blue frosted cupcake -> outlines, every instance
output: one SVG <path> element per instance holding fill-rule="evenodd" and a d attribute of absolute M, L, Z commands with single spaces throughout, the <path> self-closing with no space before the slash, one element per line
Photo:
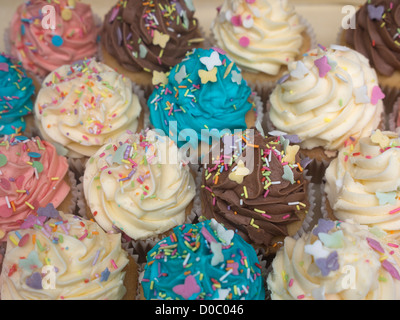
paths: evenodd
<path fill-rule="evenodd" d="M 238 235 L 231 230 L 227 230 L 213 219 L 196 224 L 188 224 L 175 227 L 173 234 L 159 242 L 147 255 L 147 263 L 144 268 L 144 273 L 141 283 L 141 295 L 147 300 L 155 299 L 168 300 L 237 300 L 241 299 L 252 300 L 265 300 L 264 280 L 261 274 L 262 269 L 254 249 Z"/>
<path fill-rule="evenodd" d="M 35 90 L 32 79 L 27 76 L 25 71 L 22 66 L 21 62 L 15 62 L 8 56 L 4 54 L 0 54 L 0 136 L 13 134 L 25 131 L 27 126 L 26 123 L 26 116 L 31 115 L 33 106 L 32 96 Z"/>
<path fill-rule="evenodd" d="M 166 74 L 158 73 L 153 80 L 156 85 L 154 90 L 148 100 L 148 104 L 150 111 L 150 121 L 155 128 L 159 129 L 176 141 L 179 147 L 188 142 L 192 145 L 202 142 L 209 145 L 213 136 L 220 138 L 224 129 L 234 130 L 239 129 L 243 130 L 254 126 L 256 121 L 256 107 L 255 97 L 252 93 L 251 89 L 243 78 L 240 70 L 236 65 L 221 49 L 213 48 L 207 50 L 199 48 L 187 53 L 186 58 L 174 67 Z"/>

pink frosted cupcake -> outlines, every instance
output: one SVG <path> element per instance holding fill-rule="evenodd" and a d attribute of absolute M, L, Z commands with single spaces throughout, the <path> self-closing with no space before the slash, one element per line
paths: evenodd
<path fill-rule="evenodd" d="M 72 0 L 53 0 L 49 1 L 45 0 L 32 0 L 27 1 L 20 5 L 12 18 L 9 35 L 11 43 L 11 53 L 20 59 L 27 71 L 42 78 L 52 71 L 61 66 L 75 61 L 94 56 L 98 50 L 98 36 L 100 27 L 96 25 L 90 5 Z M 54 11 L 55 16 L 54 21 L 55 30 L 51 29 L 51 15 Z M 53 8 L 54 10 L 47 11 L 46 8 Z M 50 27 L 48 30 L 43 27 Z"/>

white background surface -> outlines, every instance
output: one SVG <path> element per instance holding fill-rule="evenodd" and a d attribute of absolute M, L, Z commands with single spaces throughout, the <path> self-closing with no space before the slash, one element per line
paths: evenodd
<path fill-rule="evenodd" d="M 342 8 L 346 5 L 361 5 L 365 0 L 333 0 L 329 1 L 323 0 L 290 0 L 295 6 L 298 13 L 307 19 L 309 23 L 313 26 L 319 43 L 326 46 L 336 42 L 337 35 L 341 26 L 341 22 L 345 14 L 342 14 Z M 196 7 L 196 16 L 207 33 L 212 21 L 216 15 L 216 8 L 223 3 L 224 0 L 193 0 Z M 0 0 L 0 30 L 2 36 L 8 26 L 14 13 L 19 5 L 25 2 L 25 0 Z M 102 18 L 118 0 L 82 0 L 86 3 L 91 4 L 93 11 Z M 0 39 L 0 52 L 5 50 L 3 35 Z"/>

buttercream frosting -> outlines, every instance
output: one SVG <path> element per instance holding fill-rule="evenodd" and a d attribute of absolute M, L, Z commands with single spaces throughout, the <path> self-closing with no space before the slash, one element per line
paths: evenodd
<path fill-rule="evenodd" d="M 52 207 L 48 206 L 39 210 L 37 216 L 32 215 L 26 219 L 20 229 L 9 234 L 1 279 L 2 283 L 1 295 L 3 300 L 120 300 L 126 293 L 124 282 L 125 273 L 123 269 L 128 263 L 127 253 L 121 248 L 121 234 L 107 234 L 94 222 L 73 215 L 60 213 Z"/>
<path fill-rule="evenodd" d="M 325 178 L 326 178 L 325 193 L 335 216 L 340 220 L 351 219 L 359 223 L 378 227 L 384 230 L 391 231 L 400 230 L 400 201 L 398 197 L 400 186 L 400 139 L 396 133 L 377 130 L 369 137 L 361 138 L 358 144 L 350 144 L 339 153 L 337 158 L 332 161 L 326 171 Z"/>
<path fill-rule="evenodd" d="M 318 147 L 337 152 L 350 137 L 356 139 L 368 135 L 380 125 L 383 108 L 382 100 L 384 96 L 379 86 L 375 70 L 370 67 L 367 59 L 359 53 L 346 47 L 334 45 L 329 48 L 322 47 L 309 51 L 303 59 L 289 64 L 289 72 L 280 80 L 270 96 L 270 119 L 274 127 L 290 134 L 297 134 L 302 141 L 300 146 L 304 149 L 312 149 Z"/>
<path fill-rule="evenodd" d="M 5 136 L 0 141 L 0 240 L 9 231 L 18 229 L 21 225 L 24 219 L 35 213 L 37 209 L 51 203 L 57 208 L 64 200 L 70 192 L 70 187 L 64 178 L 68 171 L 68 164 L 66 158 L 58 155 L 54 146 L 48 142 L 42 140 L 38 137 L 30 139 L 22 136 Z"/>
<path fill-rule="evenodd" d="M 188 166 L 184 164 L 176 146 L 167 136 L 163 136 L 152 130 L 148 130 L 139 134 L 127 132 L 99 149 L 89 160 L 86 165 L 83 187 L 86 200 L 89 207 L 97 222 L 107 231 L 119 229 L 135 240 L 140 239 L 145 239 L 159 235 L 186 221 L 186 210 L 195 195 L 195 186 L 194 179 Z"/>
<path fill-rule="evenodd" d="M 98 46 L 98 38 L 100 27 L 95 24 L 94 17 L 90 5 L 73 0 L 33 0 L 25 2 L 19 6 L 11 21 L 10 32 L 10 38 L 12 46 L 12 54 L 22 61 L 23 66 L 29 71 L 41 77 L 45 77 L 49 73 L 59 67 L 81 59 L 89 58 L 97 54 Z M 53 9 L 45 10 L 46 6 L 50 6 Z"/>
<path fill-rule="evenodd" d="M 35 112 L 36 122 L 41 132 L 46 139 L 58 145 L 63 150 L 64 154 L 73 157 L 91 156 L 105 143 L 127 130 L 136 131 L 139 123 L 138 119 L 141 109 L 139 98 L 133 91 L 131 80 L 102 63 L 89 59 L 60 67 L 46 77 L 38 94 L 35 104 Z"/>
<path fill-rule="evenodd" d="M 148 104 L 150 111 L 150 120 L 154 127 L 163 131 L 175 139 L 180 148 L 187 141 L 195 143 L 199 141 L 210 144 L 209 137 L 215 135 L 219 138 L 224 129 L 246 129 L 245 115 L 254 107 L 254 102 L 249 99 L 252 93 L 236 64 L 222 51 L 218 48 L 204 49 L 199 48 L 187 53 L 186 58 L 174 67 L 170 71 L 155 88 L 148 100 Z M 202 134 L 202 130 L 207 131 L 210 135 Z M 216 129 L 218 133 L 213 133 L 211 129 Z M 187 129 L 191 129 L 189 134 Z"/>
<path fill-rule="evenodd" d="M 255 250 L 238 235 L 232 231 L 225 228 L 214 220 L 210 220 L 196 224 L 187 224 L 175 227 L 172 235 L 162 240 L 147 253 L 147 262 L 141 284 L 143 288 L 144 296 L 147 300 L 156 299 L 167 300 L 171 299 L 186 300 L 261 300 L 265 299 L 264 281 L 261 275 L 261 268 Z"/>
<path fill-rule="evenodd" d="M 235 0 L 225 0 L 223 4 L 218 10 L 218 14 L 211 28 L 214 37 L 218 46 L 225 50 L 232 59 L 237 63 L 239 67 L 252 72 L 259 72 L 274 75 L 278 74 L 282 67 L 295 60 L 300 53 L 300 49 L 303 43 L 303 37 L 302 33 L 305 29 L 294 9 L 294 7 L 285 0 L 259 0 L 255 1 Z"/>
<path fill-rule="evenodd" d="M 32 79 L 27 76 L 21 62 L 14 62 L 12 58 L 0 53 L 0 135 L 7 135 L 25 131 L 26 127 L 24 116 L 32 114 L 33 105 L 32 98 L 35 89 L 33 85 Z"/>
<path fill-rule="evenodd" d="M 400 296 L 400 275 L 398 243 L 389 242 L 383 237 L 376 235 L 381 233 L 350 221 L 343 222 L 320 219 L 312 232 L 305 234 L 297 240 L 287 236 L 283 247 L 277 252 L 272 264 L 272 272 L 268 275 L 267 284 L 273 300 L 398 300 Z"/>

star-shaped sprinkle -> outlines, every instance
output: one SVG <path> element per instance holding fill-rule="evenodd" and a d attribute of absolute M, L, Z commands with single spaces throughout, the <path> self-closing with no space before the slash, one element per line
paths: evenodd
<path fill-rule="evenodd" d="M 183 284 L 177 285 L 172 288 L 173 292 L 181 296 L 186 300 L 190 298 L 193 294 L 199 293 L 201 289 L 193 275 L 188 275 L 185 279 Z"/>
<path fill-rule="evenodd" d="M 305 245 L 304 250 L 306 251 L 304 252 L 313 256 L 315 260 L 317 259 L 329 257 L 328 256 L 330 252 L 331 251 L 326 250 L 323 246 L 322 242 L 320 240 L 316 240 L 313 244 Z"/>
<path fill-rule="evenodd" d="M 290 146 L 292 145 L 288 145 L 286 148 L 286 153 L 282 160 L 284 162 L 289 162 L 287 163 L 292 164 L 296 163 L 296 156 L 300 148 L 300 146 L 296 145 Z"/>
<path fill-rule="evenodd" d="M 370 99 L 368 95 L 368 89 L 366 85 L 354 89 L 355 98 L 355 102 L 358 103 L 370 103 Z"/>
<path fill-rule="evenodd" d="M 386 135 L 384 135 L 378 128 L 371 136 L 371 141 L 376 144 L 380 144 L 378 145 L 383 149 L 389 146 L 390 144 L 390 138 Z"/>
<path fill-rule="evenodd" d="M 379 201 L 379 205 L 382 206 L 388 204 L 395 205 L 396 203 L 397 192 L 376 192 L 375 194 Z"/>
<path fill-rule="evenodd" d="M 108 280 L 110 273 L 109 269 L 107 267 L 105 270 L 101 272 L 100 282 L 103 282 L 108 281 Z"/>
<path fill-rule="evenodd" d="M 370 4 L 367 7 L 368 15 L 371 20 L 375 20 L 380 21 L 382 20 L 383 12 L 384 14 L 385 9 L 383 5 L 377 6 Z"/>
<path fill-rule="evenodd" d="M 159 45 L 161 48 L 165 48 L 170 38 L 171 37 L 167 34 L 163 34 L 157 30 L 154 33 L 153 42 L 151 42 L 155 45 Z"/>
<path fill-rule="evenodd" d="M 318 236 L 324 245 L 328 248 L 342 248 L 344 244 L 343 235 L 342 229 L 331 234 L 325 233 L 318 233 Z"/>
<path fill-rule="evenodd" d="M 222 62 L 220 59 L 219 54 L 217 51 L 213 51 L 210 56 L 211 57 L 204 57 L 200 58 L 200 62 L 204 65 L 205 65 L 208 71 L 211 71 L 214 67 L 218 66 L 222 66 Z"/>
<path fill-rule="evenodd" d="M 247 168 L 242 160 L 239 160 L 237 166 L 236 165 L 236 170 L 231 172 L 228 177 L 230 180 L 240 184 L 243 182 L 244 177 L 250 174 L 250 170 Z"/>
<path fill-rule="evenodd" d="M 218 298 L 214 299 L 217 300 L 225 300 L 227 296 L 228 296 L 230 292 L 230 288 L 226 289 L 223 289 L 219 288 L 218 291 Z"/>
<path fill-rule="evenodd" d="M 318 220 L 318 225 L 313 229 L 312 233 L 317 236 L 318 236 L 319 233 L 327 233 L 335 226 L 335 222 L 331 220 L 321 219 Z"/>
<path fill-rule="evenodd" d="M 328 62 L 328 60 L 326 56 L 324 56 L 314 61 L 315 66 L 318 68 L 319 72 L 319 77 L 324 78 L 326 75 L 332 68 Z"/>
<path fill-rule="evenodd" d="M 243 79 L 242 74 L 238 72 L 235 70 L 234 69 L 231 73 L 232 77 L 231 78 L 232 82 L 237 83 L 235 84 L 241 85 L 242 79 Z"/>
<path fill-rule="evenodd" d="M 31 228 L 35 225 L 43 226 L 43 225 L 47 218 L 44 216 L 36 216 L 32 214 L 28 216 L 21 225 L 20 228 L 23 229 L 27 229 Z"/>
<path fill-rule="evenodd" d="M 376 105 L 379 101 L 385 98 L 385 94 L 384 94 L 379 86 L 374 86 L 372 90 L 371 99 L 371 103 L 372 105 Z"/>
<path fill-rule="evenodd" d="M 327 276 L 330 272 L 331 271 L 335 271 L 339 269 L 338 256 L 338 255 L 337 251 L 332 251 L 327 258 L 321 258 L 316 260 L 315 262 L 321 271 L 322 276 Z"/>
<path fill-rule="evenodd" d="M 292 70 L 290 73 L 291 76 L 297 79 L 303 79 L 305 75 L 309 73 L 310 72 L 308 68 L 306 67 L 302 61 L 297 61 L 296 65 L 296 69 Z"/>
<path fill-rule="evenodd" d="M 184 80 L 187 75 L 186 70 L 186 66 L 184 65 L 180 68 L 179 72 L 175 73 L 175 74 L 174 78 L 177 83 L 180 84 Z"/>
<path fill-rule="evenodd" d="M 217 82 L 217 69 L 215 66 L 211 71 L 201 70 L 198 71 L 198 74 L 201 80 L 201 84 L 205 84 L 209 82 Z"/>

